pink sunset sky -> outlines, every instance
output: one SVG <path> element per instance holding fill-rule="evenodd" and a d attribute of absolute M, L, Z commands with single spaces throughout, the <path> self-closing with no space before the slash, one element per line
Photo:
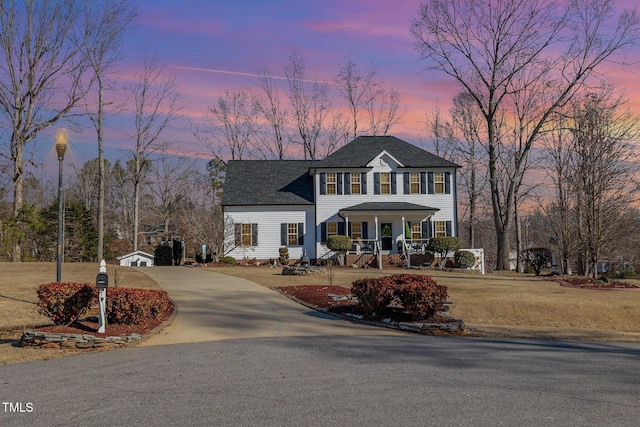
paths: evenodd
<path fill-rule="evenodd" d="M 424 67 L 414 47 L 416 42 L 409 32 L 411 17 L 417 13 L 419 1 L 361 0 L 268 0 L 181 0 L 138 0 L 133 2 L 139 14 L 134 26 L 125 36 L 118 80 L 123 83 L 134 74 L 141 72 L 145 54 L 156 55 L 176 77 L 184 97 L 184 116 L 177 129 L 165 134 L 165 139 L 175 144 L 176 152 L 198 155 L 205 151 L 191 134 L 190 125 L 202 121 L 208 108 L 216 99 L 222 90 L 253 86 L 257 82 L 254 73 L 267 66 L 273 76 L 284 76 L 283 67 L 290 53 L 295 49 L 305 58 L 308 77 L 332 83 L 340 65 L 350 56 L 363 70 L 373 64 L 377 67 L 379 79 L 388 87 L 399 90 L 407 112 L 402 123 L 394 128 L 392 134 L 430 150 L 429 138 L 424 126 L 425 114 L 431 114 L 437 105 L 446 113 L 452 96 L 458 92 L 456 85 L 442 73 L 421 71 Z M 131 122 L 125 114 L 107 122 L 107 156 L 122 157 L 131 143 Z M 640 109 L 637 65 L 624 68 L 614 67 L 606 72 L 619 84 L 626 88 L 627 97 Z M 72 149 L 80 162 L 96 157 L 95 132 L 88 126 L 85 132 L 71 136 Z M 640 64 L 640 46 L 626 54 L 625 61 Z M 637 6 L 635 0 L 618 0 L 619 9 Z M 54 128 L 49 135 L 41 135 L 39 144 L 47 144 L 53 138 Z"/>

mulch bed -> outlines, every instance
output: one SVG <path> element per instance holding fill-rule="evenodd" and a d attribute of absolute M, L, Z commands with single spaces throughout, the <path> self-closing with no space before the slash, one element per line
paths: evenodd
<path fill-rule="evenodd" d="M 387 307 L 386 311 L 379 317 L 366 316 L 358 306 L 356 302 L 351 299 L 342 299 L 336 300 L 330 295 L 343 296 L 347 297 L 352 295 L 348 288 L 337 286 L 309 285 L 302 286 L 289 286 L 277 287 L 278 290 L 291 297 L 315 308 L 342 315 L 355 316 L 371 322 L 379 322 L 385 319 L 389 319 L 394 322 L 450 323 L 452 318 L 436 314 L 428 319 L 412 320 L 407 313 L 403 311 L 401 307 Z"/>
<path fill-rule="evenodd" d="M 590 278 L 572 278 L 561 276 L 549 276 L 543 278 L 546 280 L 554 281 L 558 283 L 562 286 L 585 289 L 606 290 L 640 290 L 640 286 L 616 280 L 611 281 L 597 280 Z"/>
<path fill-rule="evenodd" d="M 105 327 L 105 333 L 98 333 L 98 322 L 96 316 L 90 316 L 68 326 L 62 325 L 54 325 L 44 326 L 32 329 L 32 331 L 53 333 L 76 334 L 88 334 L 101 337 L 128 336 L 134 334 L 145 335 L 160 325 L 171 316 L 174 310 L 173 304 L 170 304 L 168 308 L 156 319 L 146 319 L 140 324 L 133 325 L 115 324 L 107 324 Z"/>

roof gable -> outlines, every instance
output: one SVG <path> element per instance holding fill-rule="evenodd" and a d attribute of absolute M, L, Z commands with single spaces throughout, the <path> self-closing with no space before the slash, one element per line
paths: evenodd
<path fill-rule="evenodd" d="M 402 140 L 392 136 L 360 136 L 328 156 L 318 164 L 317 168 L 357 168 L 366 167 L 384 151 L 404 168 L 422 168 L 429 167 L 458 168 L 458 165 Z"/>

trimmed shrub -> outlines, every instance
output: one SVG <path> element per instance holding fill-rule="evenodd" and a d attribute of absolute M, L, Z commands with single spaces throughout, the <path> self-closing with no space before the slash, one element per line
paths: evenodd
<path fill-rule="evenodd" d="M 454 260 L 455 265 L 461 268 L 472 268 L 475 264 L 475 256 L 472 252 L 461 250 L 455 251 Z"/>
<path fill-rule="evenodd" d="M 234 265 L 236 264 L 236 259 L 230 256 L 223 256 L 219 258 L 219 262 Z"/>
<path fill-rule="evenodd" d="M 440 259 L 438 265 L 439 268 L 443 268 L 445 266 L 447 259 L 447 254 L 450 252 L 455 252 L 459 250 L 461 246 L 460 242 L 458 238 L 453 236 L 437 236 L 430 239 L 427 246 L 427 250 L 435 253 L 439 255 Z"/>
<path fill-rule="evenodd" d="M 78 320 L 91 306 L 95 301 L 98 292 L 90 284 L 64 283 L 59 283 L 55 282 L 39 286 L 37 292 L 39 300 L 38 305 L 38 312 L 47 316 L 57 325 L 68 325 Z"/>
<path fill-rule="evenodd" d="M 154 265 L 159 266 L 173 266 L 173 248 L 168 245 L 160 245 L 155 248 L 154 255 Z"/>
<path fill-rule="evenodd" d="M 448 295 L 446 286 L 437 285 L 436 281 L 430 277 L 411 275 L 401 275 L 410 277 L 403 278 L 403 283 L 399 284 L 396 293 L 400 303 L 411 316 L 415 320 L 428 318 L 434 315 L 446 302 Z"/>
<path fill-rule="evenodd" d="M 345 265 L 346 252 L 351 249 L 352 245 L 351 240 L 349 236 L 339 235 L 332 235 L 327 238 L 327 248 L 338 253 L 338 261 L 340 265 Z"/>
<path fill-rule="evenodd" d="M 279 250 L 279 260 L 280 264 L 284 266 L 288 265 L 289 261 L 289 252 L 287 247 L 280 247 Z"/>
<path fill-rule="evenodd" d="M 146 289 L 118 288 L 107 288 L 106 309 L 106 315 L 108 323 L 115 324 L 139 324 L 148 319 L 155 319 L 167 309 L 171 303 L 167 291 Z"/>
<path fill-rule="evenodd" d="M 447 288 L 436 283 L 431 277 L 419 275 L 399 274 L 374 279 L 368 278 L 354 281 L 351 290 L 352 294 L 357 297 L 359 306 L 367 315 L 376 316 L 381 316 L 386 308 L 394 302 L 402 306 L 412 319 L 425 319 L 434 315 L 446 301 L 448 295 Z"/>
<path fill-rule="evenodd" d="M 357 298 L 359 307 L 368 315 L 373 316 L 377 316 L 381 315 L 385 308 L 392 302 L 394 294 L 394 289 L 385 284 L 380 283 L 381 279 L 373 278 L 366 278 L 357 280 L 352 283 L 351 292 L 353 296 Z"/>

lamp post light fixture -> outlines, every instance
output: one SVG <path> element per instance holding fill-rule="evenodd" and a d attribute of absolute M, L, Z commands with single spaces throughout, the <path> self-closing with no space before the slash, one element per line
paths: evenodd
<path fill-rule="evenodd" d="M 55 147 L 58 157 L 59 165 L 58 205 L 57 254 L 56 262 L 57 260 L 56 281 L 61 283 L 62 251 L 63 240 L 62 231 L 63 204 L 62 195 L 62 185 L 63 165 L 64 155 L 67 148 L 68 132 L 66 129 L 62 128 L 56 131 L 55 136 L 56 140 Z"/>

